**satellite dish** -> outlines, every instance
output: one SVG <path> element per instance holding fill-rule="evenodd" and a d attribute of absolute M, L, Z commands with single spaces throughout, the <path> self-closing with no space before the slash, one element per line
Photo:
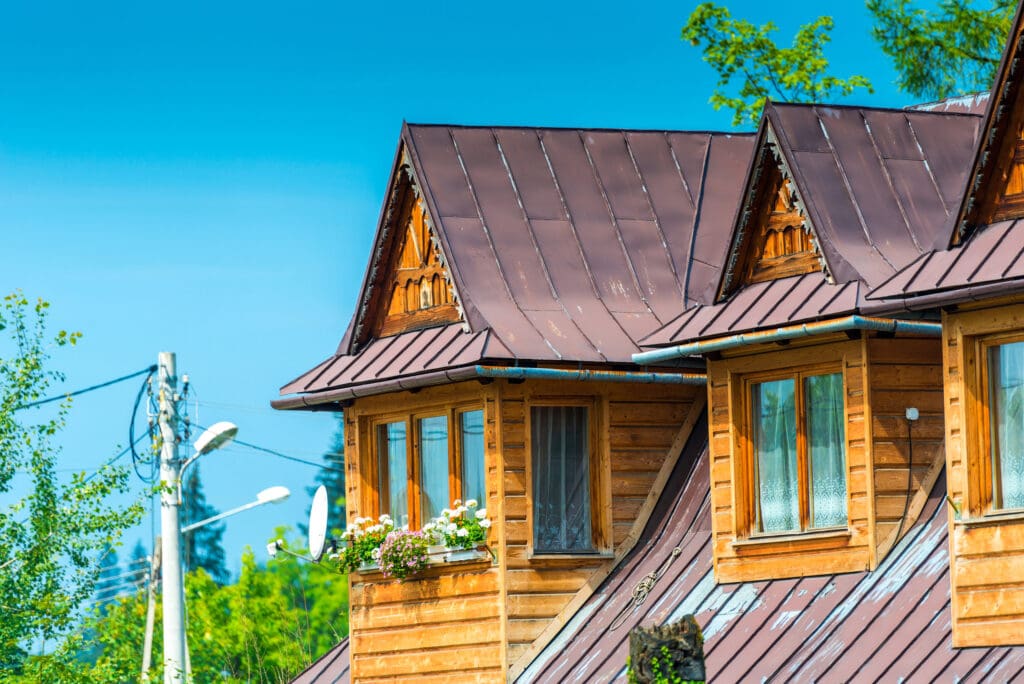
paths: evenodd
<path fill-rule="evenodd" d="M 311 508 L 308 528 L 309 532 L 309 548 L 311 557 L 314 562 L 318 562 L 323 554 L 326 539 L 328 510 L 328 497 L 326 487 L 322 485 L 315 492 Z"/>

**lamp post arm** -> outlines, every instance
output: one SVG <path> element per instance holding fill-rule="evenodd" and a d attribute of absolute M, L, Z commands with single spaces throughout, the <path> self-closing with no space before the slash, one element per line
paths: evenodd
<path fill-rule="evenodd" d="M 264 501 L 257 500 L 205 519 L 188 525 L 182 528 L 183 535 L 196 529 L 247 510 L 272 502 L 268 500 Z"/>

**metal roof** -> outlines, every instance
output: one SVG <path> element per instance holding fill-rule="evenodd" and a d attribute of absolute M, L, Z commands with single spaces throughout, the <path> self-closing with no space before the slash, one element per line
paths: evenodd
<path fill-rule="evenodd" d="M 532 363 L 630 364 L 641 340 L 691 304 L 712 301 L 742 189 L 736 181 L 747 169 L 754 142 L 753 135 L 694 132 L 405 125 L 400 142 L 412 163 L 411 173 L 423 193 L 466 323 L 373 340 L 360 347 L 353 332 L 370 312 L 358 310 L 336 354 L 282 388 L 281 394 L 312 394 L 401 379 L 485 359 Z M 384 210 L 360 299 L 386 277 L 383 226 L 392 212 Z M 280 408 L 301 408 L 309 403 L 288 399 L 273 403 Z M 391 182 L 398 177 L 399 153 Z"/>
<path fill-rule="evenodd" d="M 739 291 L 730 299 L 720 304 L 694 308 L 684 313 L 642 341 L 644 347 L 659 347 L 761 329 L 779 327 L 791 324 L 829 319 L 858 310 L 862 300 L 861 291 L 863 286 L 857 281 L 838 285 L 828 283 L 820 272 L 807 274 L 752 284 Z"/>
<path fill-rule="evenodd" d="M 1010 220 L 987 226 L 972 234 L 960 245 L 949 249 L 931 252 L 916 260 L 879 287 L 867 294 L 868 300 L 876 300 L 876 307 L 926 308 L 972 300 L 979 297 L 992 297 L 1024 291 L 1024 220 Z"/>
<path fill-rule="evenodd" d="M 336 645 L 325 654 L 292 680 L 292 684 L 348 684 L 350 680 L 350 663 L 349 638 L 345 637 Z"/>
<path fill-rule="evenodd" d="M 697 426 L 693 434 L 705 435 L 699 457 L 681 460 L 634 551 L 614 571 L 518 680 L 545 682 L 581 681 L 601 682 L 624 678 L 629 630 L 638 625 L 664 624 L 692 612 L 703 627 L 708 681 L 1024 681 L 1024 647 L 952 649 L 947 514 L 944 504 L 946 481 L 940 477 L 920 518 L 875 571 L 723 585 L 715 585 L 712 569 L 710 502 L 706 431 Z M 675 547 L 682 549 L 640 606 L 631 607 L 633 587 L 646 575 L 663 567 Z M 612 630 L 615 618 L 625 610 L 623 624 Z"/>
<path fill-rule="evenodd" d="M 943 247 L 948 243 L 949 225 L 964 190 L 968 166 L 982 119 L 976 115 L 940 112 L 812 105 L 768 104 L 764 118 L 774 135 L 833 280 L 838 283 L 861 280 L 873 288 L 926 251 Z"/>

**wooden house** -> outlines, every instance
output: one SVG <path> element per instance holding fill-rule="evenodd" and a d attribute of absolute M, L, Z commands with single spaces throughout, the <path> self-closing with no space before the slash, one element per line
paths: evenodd
<path fill-rule="evenodd" d="M 335 355 L 283 388 L 275 407 L 343 411 L 346 435 L 347 504 L 350 521 L 386 513 L 415 530 L 459 499 L 477 498 L 494 521 L 487 543 L 494 558 L 433 566 L 416 579 L 398 583 L 371 571 L 351 575 L 350 651 L 352 680 L 429 674 L 492 682 L 503 679 L 584 595 L 635 543 L 642 525 L 704 410 L 704 375 L 699 362 L 639 366 L 632 361 L 641 340 L 691 304 L 712 299 L 741 188 L 728 180 L 745 170 L 754 141 L 750 135 L 424 126 L 404 126 L 386 201 L 356 313 Z"/>
<path fill-rule="evenodd" d="M 409 524 L 421 524 L 434 499 L 481 494 L 496 520 L 488 540 L 494 559 L 433 567 L 417 580 L 390 583 L 372 572 L 352 576 L 352 634 L 296 682 L 460 677 L 483 681 L 606 681 L 624 679 L 629 628 L 695 615 L 703 629 L 711 681 L 1014 681 L 1024 676 L 1024 185 L 1024 21 L 1019 10 L 992 93 L 900 110 L 768 103 L 757 135 L 406 126 L 357 312 L 336 354 L 283 389 L 277 408 L 344 411 L 351 517 L 396 510 L 389 471 L 399 465 Z M 560 499 L 558 534 L 547 532 L 550 493 L 567 487 L 543 472 L 570 457 L 544 440 L 553 423 L 579 447 L 572 465 L 585 492 L 581 516 Z M 452 426 L 434 475 L 426 461 L 422 421 Z"/>

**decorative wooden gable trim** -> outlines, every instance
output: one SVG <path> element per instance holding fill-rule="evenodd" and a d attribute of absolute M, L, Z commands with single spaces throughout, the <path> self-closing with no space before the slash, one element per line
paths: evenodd
<path fill-rule="evenodd" d="M 386 293 L 387 307 L 383 315 L 377 318 L 374 333 L 376 337 L 385 337 L 417 329 L 460 321 L 460 313 L 454 301 L 449 275 L 443 264 L 440 249 L 422 196 L 412 188 L 412 192 L 407 192 L 398 223 L 399 232 L 397 236 L 392 264 L 383 283 Z"/>
<path fill-rule="evenodd" d="M 464 320 L 457 289 L 449 271 L 447 259 L 430 215 L 429 204 L 423 194 L 407 150 L 403 146 L 398 153 L 387 198 L 383 211 L 350 340 L 342 342 L 346 353 L 354 353 L 374 338 L 392 336 L 400 333 Z"/>
<path fill-rule="evenodd" d="M 736 229 L 717 301 L 723 301 L 744 285 L 814 272 L 828 273 L 810 222 L 770 127 L 767 126 L 756 164 L 748 186 L 747 198 Z"/>
<path fill-rule="evenodd" d="M 950 245 L 961 244 L 975 228 L 1003 220 L 1024 218 L 1024 89 L 1021 84 L 1024 79 L 1024 23 L 1022 19 L 1022 8 L 1018 7 L 1017 13 L 994 85 L 967 189 L 957 218 Z"/>

